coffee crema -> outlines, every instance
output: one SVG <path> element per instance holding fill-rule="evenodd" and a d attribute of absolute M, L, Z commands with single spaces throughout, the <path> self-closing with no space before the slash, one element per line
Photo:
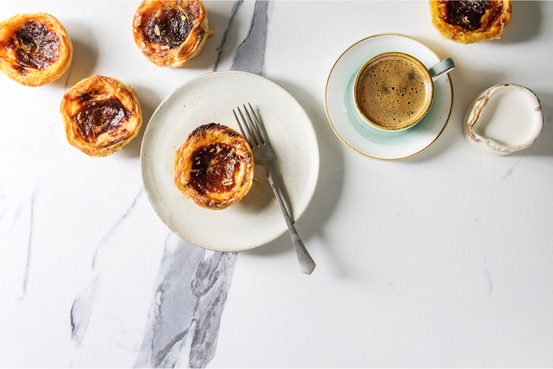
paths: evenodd
<path fill-rule="evenodd" d="M 357 77 L 355 89 L 355 96 L 358 109 L 374 125 L 387 130 L 398 130 L 411 126 L 420 120 L 426 113 L 431 103 L 433 90 L 432 80 L 426 68 L 405 54 L 397 53 L 388 53 L 372 59 L 367 63 Z"/>

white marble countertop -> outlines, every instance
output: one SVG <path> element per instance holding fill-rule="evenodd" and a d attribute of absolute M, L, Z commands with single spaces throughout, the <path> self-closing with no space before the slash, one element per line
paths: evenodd
<path fill-rule="evenodd" d="M 514 2 L 512 22 L 501 39 L 467 46 L 441 39 L 431 24 L 428 1 L 384 2 L 340 1 L 206 2 L 210 26 L 217 31 L 200 55 L 180 69 L 157 68 L 138 51 L 131 36 L 131 21 L 139 1 L 1 1 L 0 16 L 2 20 L 18 13 L 43 11 L 52 14 L 66 27 L 75 48 L 71 68 L 57 81 L 39 88 L 24 87 L 0 75 L 0 367 L 228 367 L 553 366 L 553 83 L 553 2 Z M 97 74 L 112 76 L 134 87 L 147 122 L 161 101 L 178 86 L 196 76 L 216 70 L 242 69 L 245 65 L 282 86 L 296 98 L 312 120 L 319 143 L 321 164 L 319 182 L 310 206 L 296 226 L 318 267 L 311 276 L 301 274 L 287 233 L 265 246 L 244 252 L 223 254 L 199 249 L 174 236 L 153 211 L 143 188 L 140 165 L 140 148 L 143 132 L 120 152 L 105 158 L 90 158 L 67 143 L 58 111 L 62 95 L 81 79 Z M 402 33 L 423 41 L 442 57 L 454 57 L 458 67 L 451 73 L 454 89 L 454 109 L 445 131 L 430 148 L 411 158 L 391 163 L 365 158 L 343 145 L 333 132 L 325 115 L 324 93 L 327 77 L 336 59 L 357 40 L 380 33 Z M 506 157 L 495 157 L 476 151 L 462 136 L 462 116 L 475 94 L 499 83 L 517 83 L 533 89 L 542 101 L 546 128 L 532 147 Z M 251 59 L 241 59 L 236 50 L 248 36 L 262 53 Z"/>

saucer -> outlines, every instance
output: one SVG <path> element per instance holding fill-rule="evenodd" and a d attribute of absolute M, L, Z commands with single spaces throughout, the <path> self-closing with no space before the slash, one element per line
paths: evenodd
<path fill-rule="evenodd" d="M 325 92 L 325 106 L 328 120 L 332 128 L 340 140 L 351 149 L 365 156 L 375 159 L 391 161 L 404 159 L 418 154 L 434 143 L 444 130 L 449 120 L 453 104 L 453 86 L 449 75 L 445 75 L 434 81 L 434 99 L 428 112 L 422 120 L 411 128 L 398 132 L 383 132 L 371 126 L 360 117 L 356 110 L 353 92 L 353 87 L 357 73 L 367 60 L 381 53 L 393 51 L 402 52 L 412 55 L 418 59 L 429 69 L 441 60 L 435 52 L 422 42 L 408 36 L 397 34 L 382 34 L 368 37 L 359 41 L 347 49 L 336 61 L 328 77 Z"/>

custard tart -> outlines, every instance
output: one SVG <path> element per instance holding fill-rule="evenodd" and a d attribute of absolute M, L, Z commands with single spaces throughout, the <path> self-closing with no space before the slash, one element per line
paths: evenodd
<path fill-rule="evenodd" d="M 0 68 L 8 77 L 25 86 L 41 86 L 49 83 L 59 78 L 67 69 L 71 63 L 73 48 L 69 36 L 61 23 L 51 15 L 46 13 L 34 13 L 30 14 L 18 14 L 0 23 Z"/>
<path fill-rule="evenodd" d="M 111 77 L 96 75 L 81 81 L 65 93 L 61 102 L 60 109 L 68 142 L 89 156 L 98 157 L 104 157 L 118 151 L 137 136 L 142 124 L 142 112 L 135 95 L 130 87 Z"/>
<path fill-rule="evenodd" d="M 465 44 L 476 43 L 500 37 L 510 23 L 512 14 L 512 6 L 510 0 L 489 1 L 477 0 L 430 0 L 430 8 L 432 20 L 434 26 L 443 38 Z"/>
<path fill-rule="evenodd" d="M 200 54 L 207 39 L 212 37 L 215 32 L 208 27 L 207 13 L 201 0 L 144 0 L 140 5 L 133 18 L 133 34 L 135 42 L 139 49 L 151 62 L 160 67 L 170 67 L 174 68 L 181 67 L 191 58 Z"/>
<path fill-rule="evenodd" d="M 176 152 L 174 159 L 174 181 L 180 192 L 200 206 L 207 209 L 223 209 L 241 200 L 248 192 L 252 185 L 254 172 L 254 163 L 252 151 L 246 140 L 239 133 L 228 127 L 217 123 L 210 123 L 196 128 Z"/>

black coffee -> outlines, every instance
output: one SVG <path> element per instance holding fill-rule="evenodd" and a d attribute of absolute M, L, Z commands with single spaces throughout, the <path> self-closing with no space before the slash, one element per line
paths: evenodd
<path fill-rule="evenodd" d="M 427 72 L 409 58 L 396 54 L 390 54 L 376 59 L 366 66 L 357 81 L 356 96 L 358 107 L 367 118 L 377 125 L 387 129 L 400 129 L 411 125 L 418 121 L 425 114 L 432 97 L 432 82 L 427 76 Z"/>

